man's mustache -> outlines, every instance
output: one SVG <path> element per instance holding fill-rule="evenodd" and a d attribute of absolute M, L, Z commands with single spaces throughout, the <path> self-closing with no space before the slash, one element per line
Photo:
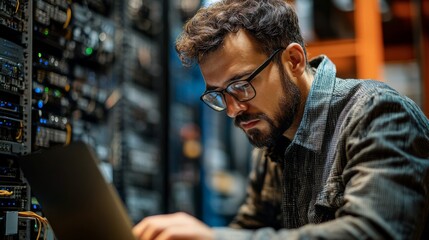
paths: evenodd
<path fill-rule="evenodd" d="M 257 119 L 264 119 L 267 117 L 263 114 L 242 114 L 238 116 L 234 119 L 234 125 L 238 127 L 240 126 L 241 122 L 245 122 Z"/>

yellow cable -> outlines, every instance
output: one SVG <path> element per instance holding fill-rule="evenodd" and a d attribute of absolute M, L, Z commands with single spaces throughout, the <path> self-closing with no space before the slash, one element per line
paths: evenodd
<path fill-rule="evenodd" d="M 68 122 L 66 125 L 66 133 L 67 131 L 66 141 L 64 145 L 66 145 L 70 144 L 72 135 L 72 128 L 70 124 Z"/>
<path fill-rule="evenodd" d="M 17 1 L 15 13 L 17 13 L 19 9 L 20 3 L 20 1 L 18 0 Z"/>
<path fill-rule="evenodd" d="M 20 140 L 22 138 L 23 134 L 23 124 L 21 120 L 20 125 L 20 127 L 17 133 L 16 140 Z"/>
<path fill-rule="evenodd" d="M 0 196 L 9 196 L 13 195 L 13 192 L 5 190 L 0 190 Z"/>
<path fill-rule="evenodd" d="M 44 226 L 44 235 L 43 239 L 46 240 L 47 238 L 47 233 L 48 227 L 46 223 Z"/>
<path fill-rule="evenodd" d="M 72 12 L 70 7 L 68 8 L 67 9 L 67 18 L 63 26 L 63 29 L 66 29 L 68 26 L 70 22 L 72 16 Z"/>
<path fill-rule="evenodd" d="M 41 234 L 41 227 L 42 229 L 41 225 L 42 225 L 40 220 L 37 218 L 36 219 L 36 220 L 38 224 L 38 234 L 36 238 L 36 240 L 38 240 Z"/>
<path fill-rule="evenodd" d="M 19 212 L 19 216 L 35 218 L 41 221 L 42 223 L 47 224 L 48 224 L 48 220 L 46 218 L 39 215 L 31 211 L 21 211 L 23 212 Z"/>
<path fill-rule="evenodd" d="M 22 128 L 20 128 L 17 133 L 16 137 L 15 138 L 16 140 L 20 140 L 22 136 L 22 131 L 23 133 Z"/>
<path fill-rule="evenodd" d="M 45 234 L 44 238 L 46 237 L 47 229 L 47 225 L 49 224 L 47 219 L 31 211 L 24 211 L 22 212 L 18 212 L 19 216 L 31 218 L 33 218 L 37 221 L 38 225 L 38 234 L 36 238 L 37 240 L 40 238 L 42 226 L 44 228 L 44 232 Z"/>

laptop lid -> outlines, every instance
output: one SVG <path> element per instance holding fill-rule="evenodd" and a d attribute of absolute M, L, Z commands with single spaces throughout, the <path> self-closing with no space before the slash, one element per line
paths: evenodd
<path fill-rule="evenodd" d="M 132 224 L 120 199 L 114 187 L 106 181 L 98 168 L 96 155 L 89 146 L 82 142 L 74 142 L 66 146 L 58 146 L 50 149 L 24 156 L 19 159 L 20 166 L 31 187 L 33 193 L 39 202 L 57 238 L 61 240 L 91 239 L 136 240 L 132 234 Z"/>

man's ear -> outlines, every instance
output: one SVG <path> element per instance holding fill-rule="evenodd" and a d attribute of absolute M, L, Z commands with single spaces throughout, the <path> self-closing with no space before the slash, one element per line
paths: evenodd
<path fill-rule="evenodd" d="M 298 44 L 296 43 L 292 43 L 287 46 L 287 48 L 283 51 L 282 56 L 282 60 L 283 64 L 288 67 L 290 72 L 294 77 L 298 77 L 304 74 L 306 66 L 305 54 L 303 48 Z"/>

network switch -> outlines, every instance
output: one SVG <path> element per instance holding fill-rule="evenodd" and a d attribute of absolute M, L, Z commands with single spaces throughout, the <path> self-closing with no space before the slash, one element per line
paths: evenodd
<path fill-rule="evenodd" d="M 24 75 L 23 66 L 24 62 L 23 57 L 23 48 L 17 44 L 4 39 L 0 39 L 0 90 L 12 93 L 17 94 L 21 93 L 24 89 Z"/>
<path fill-rule="evenodd" d="M 24 29 L 24 21 L 23 8 L 23 4 L 19 3 L 22 1 L 16 0 L 5 0 L 0 2 L 0 25 L 2 25 L 13 30 L 22 32 Z"/>

